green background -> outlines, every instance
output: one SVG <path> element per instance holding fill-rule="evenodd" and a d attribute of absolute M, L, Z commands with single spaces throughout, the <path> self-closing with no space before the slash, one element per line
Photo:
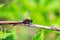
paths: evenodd
<path fill-rule="evenodd" d="M 46 26 L 50 26 L 52 25 L 56 27 L 60 27 L 60 0 L 0 0 L 0 20 L 1 20 L 1 18 L 4 18 L 2 20 L 8 20 L 8 21 L 22 21 L 27 18 L 29 19 L 32 19 L 33 20 L 33 24 L 46 25 Z M 12 32 L 9 33 L 5 35 L 4 33 L 0 32 L 1 34 L 0 35 L 2 35 L 2 36 L 0 36 L 0 37 L 2 40 L 60 40 L 60 32 L 57 31 L 53 31 L 53 30 L 46 30 L 46 29 L 41 29 L 41 28 L 29 28 L 29 27 L 25 27 L 25 26 L 18 26 L 18 25 L 16 27 L 13 27 L 10 31 Z M 7 29 L 12 26 L 11 25 L 10 26 L 9 25 Z M 15 34 L 13 35 L 13 34 Z M 6 35 L 8 35 L 6 36 Z M 7 30 L 8 31 L 8 30 Z M 11 30 L 12 30 L 12 31 Z M 4 36 L 4 37 L 3 37 Z M 5 39 L 4 39 L 5 38 Z"/>

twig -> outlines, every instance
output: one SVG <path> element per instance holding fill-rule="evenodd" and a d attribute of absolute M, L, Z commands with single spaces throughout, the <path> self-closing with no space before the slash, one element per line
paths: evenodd
<path fill-rule="evenodd" d="M 0 25 L 7 24 L 21 24 L 23 22 L 11 21 L 0 21 Z"/>
<path fill-rule="evenodd" d="M 25 27 L 26 26 L 34 27 L 41 28 L 51 30 L 53 30 L 60 31 L 60 28 L 58 28 L 50 26 L 46 26 L 34 24 L 25 24 L 23 22 L 11 21 L 0 21 L 0 25 L 9 24 L 17 25 L 18 24 L 24 24 Z"/>
<path fill-rule="evenodd" d="M 35 24 L 31 24 L 28 26 L 32 27 L 35 27 L 45 29 L 51 30 L 60 31 L 60 28 L 55 27 L 51 26 L 46 26 Z M 25 25 L 27 26 L 29 25 Z"/>

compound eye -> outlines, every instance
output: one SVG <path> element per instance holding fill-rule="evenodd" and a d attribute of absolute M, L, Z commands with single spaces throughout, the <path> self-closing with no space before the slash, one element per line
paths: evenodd
<path fill-rule="evenodd" d="M 33 20 L 30 20 L 30 22 L 33 22 Z"/>
<path fill-rule="evenodd" d="M 32 20 L 26 19 L 22 22 L 25 24 L 31 24 L 32 22 Z"/>

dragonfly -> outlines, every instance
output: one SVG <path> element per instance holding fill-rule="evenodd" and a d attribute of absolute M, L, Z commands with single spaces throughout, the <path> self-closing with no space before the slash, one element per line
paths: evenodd
<path fill-rule="evenodd" d="M 32 24 L 33 20 L 31 19 L 28 18 L 30 17 L 26 18 L 25 16 L 25 19 L 21 21 L 20 20 L 21 16 L 19 16 L 23 14 L 21 13 L 18 14 L 19 18 L 19 21 L 4 21 L 4 18 L 3 21 L 1 19 L 0 24 L 2 27 L 1 30 L 4 28 L 4 30 L 8 30 L 7 29 L 9 30 L 9 28 L 5 27 L 3 27 L 3 25 L 11 25 L 16 26 L 14 25 L 22 24 L 26 25 L 27 23 L 27 25 Z M 26 16 L 29 16 L 29 13 L 27 13 Z M 5 32 L 6 32 L 7 31 L 5 31 Z"/>
<path fill-rule="evenodd" d="M 18 24 L 31 24 L 32 22 L 32 20 L 28 19 L 23 20 L 22 22 L 12 21 L 0 21 L 0 25 L 9 24 L 17 25 Z"/>
<path fill-rule="evenodd" d="M 7 24 L 5 25 L 10 24 L 16 25 L 19 24 L 30 24 L 34 21 L 32 19 L 24 18 L 26 19 L 22 20 L 22 22 L 18 21 L 20 22 L 14 21 L 0 21 L 0 25 L 2 25 Z"/>

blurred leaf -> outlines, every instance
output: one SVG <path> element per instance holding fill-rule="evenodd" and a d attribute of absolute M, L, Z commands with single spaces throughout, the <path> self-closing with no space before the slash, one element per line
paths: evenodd
<path fill-rule="evenodd" d="M 39 33 L 32 39 L 35 40 L 44 40 L 44 30 L 41 30 L 40 33 Z"/>
<path fill-rule="evenodd" d="M 4 6 L 6 4 L 2 4 L 1 3 L 0 8 Z"/>
<path fill-rule="evenodd" d="M 13 34 L 11 33 L 1 33 L 0 31 L 0 37 L 1 39 L 5 39 L 9 36 Z"/>

